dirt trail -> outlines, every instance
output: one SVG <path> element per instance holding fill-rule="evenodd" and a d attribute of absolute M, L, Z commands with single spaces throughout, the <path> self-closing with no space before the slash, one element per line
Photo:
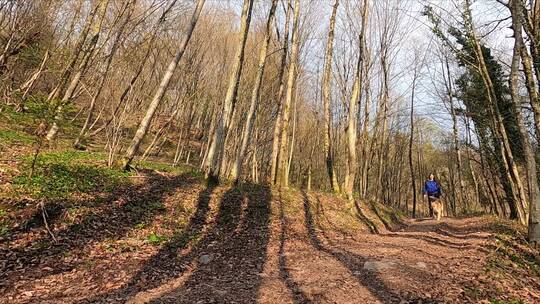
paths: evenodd
<path fill-rule="evenodd" d="M 0 276 L 0 303 L 304 303 L 460 303 L 477 302 L 492 289 L 531 303 L 540 301 L 538 277 L 520 283 L 519 278 L 498 277 L 502 290 L 486 275 L 485 267 L 493 250 L 494 238 L 492 232 L 486 228 L 487 218 L 444 219 L 440 222 L 429 220 L 406 221 L 399 229 L 372 234 L 366 229 L 346 229 L 333 214 L 327 195 L 295 193 L 284 199 L 266 186 L 246 185 L 241 189 L 222 187 L 206 187 L 194 182 L 168 180 L 165 187 L 179 187 L 165 196 L 158 187 L 149 189 L 155 193 L 116 198 L 111 208 L 101 211 L 108 216 L 94 216 L 78 227 L 55 231 L 63 244 L 37 250 L 35 245 L 40 243 L 35 231 L 26 232 L 10 242 L 2 244 Z M 148 216 L 147 227 L 135 229 L 137 223 L 131 219 L 124 227 L 122 222 L 135 207 L 163 197 L 164 209 Z M 149 232 L 175 232 L 157 246 L 140 239 Z M 83 242 L 75 237 L 83 232 L 88 239 Z M 169 228 L 179 224 L 173 221 L 181 219 L 181 229 Z M 113 237 L 117 225 L 123 234 Z M 103 237 L 103 230 L 112 234 Z"/>

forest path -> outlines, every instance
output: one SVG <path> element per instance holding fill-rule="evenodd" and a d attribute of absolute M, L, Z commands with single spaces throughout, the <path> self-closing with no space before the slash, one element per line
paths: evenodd
<path fill-rule="evenodd" d="M 366 303 L 477 303 L 481 299 L 500 294 L 534 303 L 540 300 L 540 278 L 523 279 L 504 275 L 488 275 L 486 268 L 497 249 L 494 234 L 488 225 L 493 219 L 483 217 L 435 220 L 406 220 L 399 228 L 372 234 L 366 229 L 358 229 L 359 219 L 350 230 L 342 221 L 345 216 L 337 214 L 335 206 L 342 206 L 343 201 L 326 194 L 293 191 L 284 194 L 261 185 L 245 185 L 240 189 L 223 186 L 204 186 L 193 178 L 158 178 L 154 181 L 140 181 L 146 186 L 124 191 L 127 195 L 115 198 L 71 225 L 57 223 L 54 230 L 60 243 L 49 245 L 47 233 L 36 227 L 15 236 L 0 248 L 0 293 L 1 303 Z"/>

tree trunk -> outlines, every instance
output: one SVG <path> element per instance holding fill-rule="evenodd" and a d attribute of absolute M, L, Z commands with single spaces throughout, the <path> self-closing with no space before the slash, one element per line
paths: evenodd
<path fill-rule="evenodd" d="M 287 170 L 287 159 L 286 155 L 289 132 L 290 109 L 293 97 L 295 86 L 297 63 L 298 65 L 299 41 L 299 28 L 300 2 L 299 0 L 295 0 L 294 10 L 292 42 L 291 57 L 291 61 L 288 73 L 287 87 L 282 116 L 282 125 L 280 147 L 278 168 L 276 168 L 277 172 L 277 185 L 284 188 L 288 188 L 289 182 L 289 178 Z"/>
<path fill-rule="evenodd" d="M 519 76 L 520 54 L 522 51 L 522 20 L 520 16 L 520 5 L 518 0 L 513 0 L 509 3 L 512 13 L 512 26 L 514 33 L 514 46 L 512 59 L 511 70 L 509 81 L 512 100 L 518 120 L 518 125 L 523 144 L 523 151 L 526 162 L 526 172 L 529 185 L 529 208 L 528 231 L 528 236 L 529 240 L 535 243 L 540 243 L 540 191 L 538 183 L 537 169 L 534 152 L 530 142 L 528 133 L 520 111 L 520 99 L 518 91 Z M 536 94 L 532 94 L 529 99 L 531 104 L 538 102 Z M 535 111 L 535 121 L 540 119 Z M 531 93 L 531 87 L 528 92 Z"/>
<path fill-rule="evenodd" d="M 465 193 L 465 186 L 463 181 L 462 172 L 462 157 L 459 143 L 458 132 L 457 115 L 455 111 L 452 84 L 452 80 L 449 66 L 448 59 L 445 55 L 445 60 L 446 76 L 445 80 L 446 86 L 450 107 L 450 112 L 452 119 L 452 135 L 454 143 L 454 147 L 456 160 L 458 184 L 459 186 L 459 191 L 455 199 L 461 204 L 463 209 L 466 210 L 468 209 L 468 202 L 464 201 Z"/>
<path fill-rule="evenodd" d="M 296 91 L 295 97 L 293 101 L 293 120 L 291 134 L 290 146 L 288 160 L 286 164 L 286 171 L 285 176 L 289 179 L 291 168 L 294 150 L 295 145 L 296 141 L 296 131 L 298 118 L 297 105 L 298 100 L 297 99 L 297 92 L 298 92 L 295 87 L 295 93 Z"/>
<path fill-rule="evenodd" d="M 387 154 L 384 150 L 386 144 L 386 140 L 388 125 L 388 113 L 389 91 L 389 76 L 388 65 L 386 55 L 387 57 L 387 51 L 384 49 L 388 46 L 382 46 L 385 51 L 381 51 L 381 65 L 383 77 L 382 83 L 383 87 L 381 103 L 379 110 L 381 114 L 378 119 L 382 119 L 382 127 L 378 141 L 378 145 L 377 149 L 378 159 L 377 176 L 376 183 L 375 187 L 376 187 L 375 195 L 377 199 L 383 199 L 383 189 L 382 184 L 385 167 L 384 164 L 384 159 Z"/>
<path fill-rule="evenodd" d="M 277 171 L 279 160 L 279 156 L 282 122 L 283 100 L 285 92 L 285 86 L 284 79 L 285 69 L 287 62 L 289 32 L 290 16 L 291 12 L 290 7 L 290 0 L 288 0 L 285 21 L 282 52 L 281 51 L 280 67 L 278 77 L 279 85 L 280 83 L 277 99 L 278 106 L 277 107 L 276 121 L 274 127 L 272 147 L 270 181 L 274 186 L 277 182 Z"/>
<path fill-rule="evenodd" d="M 201 11 L 204 5 L 205 0 L 198 0 L 192 16 L 188 30 L 184 38 L 180 44 L 179 49 L 167 68 L 167 69 L 144 117 L 139 125 L 138 129 L 124 157 L 122 165 L 125 170 L 129 169 L 132 161 L 138 151 L 140 145 L 147 132 L 153 117 L 168 87 L 169 83 L 176 68 L 185 51 L 198 20 Z"/>
<path fill-rule="evenodd" d="M 413 153 L 414 126 L 414 98 L 416 86 L 417 74 L 417 68 L 415 65 L 413 75 L 413 80 L 411 96 L 410 123 L 410 129 L 409 144 L 408 155 L 409 165 L 411 177 L 411 187 L 413 202 L 412 217 L 414 218 L 416 217 L 417 197 L 416 178 L 414 170 Z"/>
<path fill-rule="evenodd" d="M 349 103 L 347 134 L 348 142 L 348 171 L 345 180 L 345 192 L 350 203 L 354 200 L 353 193 L 357 170 L 357 156 L 356 152 L 357 140 L 357 129 L 358 107 L 361 97 L 363 78 L 363 71 L 362 71 L 366 46 L 365 35 L 368 18 L 368 0 L 364 0 L 362 10 L 362 23 L 359 38 L 360 45 L 355 74 L 354 83 L 351 96 Z"/>
<path fill-rule="evenodd" d="M 371 93 L 370 88 L 369 81 L 365 81 L 365 86 L 364 120 L 362 128 L 362 159 L 360 183 L 360 196 L 365 199 L 367 195 L 368 181 L 368 175 L 370 163 L 370 156 L 368 152 L 368 146 L 370 146 L 369 131 L 370 113 Z M 366 68 L 365 70 L 367 76 L 369 72 L 368 65 L 369 57 L 366 51 Z"/>
<path fill-rule="evenodd" d="M 325 56 L 325 60 L 322 83 L 322 97 L 324 112 L 325 131 L 324 134 L 324 152 L 326 159 L 327 170 L 331 189 L 335 192 L 340 192 L 339 186 L 333 163 L 332 138 L 331 137 L 332 128 L 331 111 L 331 87 L 332 65 L 333 54 L 334 36 L 335 24 L 338 6 L 339 6 L 339 0 L 336 0 L 333 6 L 329 27 Z"/>
<path fill-rule="evenodd" d="M 478 180 L 476 173 L 472 164 L 472 160 L 473 158 L 471 155 L 471 151 L 472 143 L 470 126 L 470 122 L 468 117 L 465 117 L 466 134 L 467 138 L 467 144 L 468 148 L 466 149 L 466 153 L 468 160 L 468 165 L 473 181 L 475 189 L 475 202 L 477 206 L 480 206 L 481 202 L 480 201 L 480 190 Z"/>
<path fill-rule="evenodd" d="M 252 14 L 253 0 L 244 0 L 241 19 L 241 28 L 238 40 L 238 46 L 232 71 L 229 81 L 229 85 L 223 105 L 222 116 L 218 120 L 216 130 L 211 139 L 211 142 L 204 166 L 205 176 L 218 181 L 222 164 L 221 162 L 223 157 L 225 138 L 227 137 L 232 117 L 234 111 L 243 64 L 245 48 Z"/>
<path fill-rule="evenodd" d="M 267 55 L 271 37 L 271 31 L 278 0 L 272 0 L 265 31 L 265 35 L 262 47 L 260 51 L 258 68 L 256 77 L 252 92 L 250 106 L 247 115 L 246 121 L 243 130 L 241 144 L 235 159 L 231 173 L 231 177 L 236 183 L 241 176 L 242 162 L 251 138 L 250 138 L 253 131 L 253 127 L 259 101 L 262 82 L 267 59 Z"/>

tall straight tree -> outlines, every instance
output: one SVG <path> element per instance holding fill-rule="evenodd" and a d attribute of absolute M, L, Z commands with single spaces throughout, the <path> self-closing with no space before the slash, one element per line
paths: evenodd
<path fill-rule="evenodd" d="M 138 128 L 124 157 L 122 166 L 125 170 L 129 169 L 133 159 L 137 153 L 142 142 L 150 126 L 153 117 L 168 87 L 173 74 L 177 66 L 185 51 L 193 32 L 205 2 L 205 0 L 198 0 L 192 15 L 188 29 L 183 39 L 175 56 L 168 66 L 162 79 L 155 93 L 144 117 L 141 121 Z"/>
<path fill-rule="evenodd" d="M 231 173 L 231 178 L 237 181 L 241 176 L 242 162 L 249 144 L 253 130 L 254 121 L 260 97 L 260 93 L 262 81 L 267 60 L 267 56 L 271 38 L 271 32 L 278 0 L 272 0 L 270 9 L 266 25 L 263 45 L 260 50 L 258 68 L 256 77 L 252 92 L 250 106 L 247 115 L 246 121 L 243 130 L 241 144 L 236 156 Z"/>
<path fill-rule="evenodd" d="M 238 48 L 236 52 L 235 59 L 231 74 L 229 80 L 229 85 L 223 105 L 221 116 L 218 120 L 216 130 L 213 135 L 209 140 L 211 141 L 208 153 L 203 166 L 206 177 L 217 180 L 219 179 L 220 171 L 222 164 L 225 142 L 227 136 L 234 111 L 241 77 L 244 59 L 245 49 L 252 14 L 253 4 L 253 0 L 244 0 L 241 18 L 241 27 L 238 39 Z"/>
<path fill-rule="evenodd" d="M 453 130 L 452 134 L 454 145 L 456 159 L 457 173 L 459 189 L 455 199 L 463 205 L 463 208 L 467 208 L 468 203 L 466 201 L 466 197 L 464 200 L 465 191 L 465 187 L 462 175 L 462 161 L 460 145 L 459 146 L 458 132 L 457 115 L 454 102 L 454 95 L 452 85 L 452 77 L 451 77 L 448 59 L 446 55 L 444 55 L 444 61 L 445 66 L 442 71 L 446 70 L 446 73 L 442 72 L 445 78 L 444 82 L 446 87 L 449 103 L 450 108 L 450 112 L 452 119 Z"/>
<path fill-rule="evenodd" d="M 382 1 L 382 14 L 379 13 L 381 25 L 380 34 L 381 35 L 379 43 L 380 47 L 380 66 L 382 74 L 381 85 L 381 93 L 376 125 L 382 125 L 377 127 L 378 133 L 377 148 L 378 162 L 375 188 L 376 188 L 375 194 L 377 198 L 383 200 L 384 198 L 385 187 L 383 185 L 383 178 L 386 168 L 386 163 L 387 155 L 386 151 L 388 136 L 388 131 L 390 92 L 390 83 L 391 49 L 393 40 L 395 33 L 395 24 L 391 18 L 395 17 L 391 15 L 392 10 L 387 1 Z"/>
<path fill-rule="evenodd" d="M 417 81 L 419 73 L 417 63 L 416 61 L 413 68 L 413 80 L 411 90 L 410 116 L 410 130 L 409 139 L 408 156 L 409 164 L 411 179 L 411 188 L 413 200 L 412 203 L 413 203 L 412 216 L 414 218 L 416 217 L 417 197 L 416 175 L 415 174 L 413 158 L 413 150 L 414 128 L 414 105 L 416 86 Z"/>
<path fill-rule="evenodd" d="M 280 66 L 278 74 L 279 88 L 277 99 L 277 103 L 278 103 L 274 128 L 272 147 L 271 162 L 270 183 L 275 185 L 277 181 L 277 171 L 279 159 L 280 141 L 282 118 L 283 100 L 285 89 L 284 77 L 287 59 L 289 44 L 289 30 L 291 9 L 290 0 L 287 0 L 287 5 L 284 30 L 283 35 L 283 44 L 281 52 Z"/>
<path fill-rule="evenodd" d="M 299 28 L 300 2 L 299 0 L 295 0 L 293 16 L 293 26 L 291 55 L 290 66 L 288 71 L 287 86 L 282 116 L 282 125 L 279 157 L 279 161 L 277 169 L 277 180 L 276 184 L 282 187 L 287 188 L 289 184 L 289 177 L 287 167 L 287 153 L 290 119 L 290 110 L 294 94 L 297 67 L 298 63 L 299 45 Z"/>
<path fill-rule="evenodd" d="M 356 179 L 357 163 L 357 155 L 356 151 L 357 147 L 357 130 L 358 120 L 357 122 L 359 103 L 362 89 L 361 86 L 363 82 L 363 70 L 366 48 L 366 40 L 365 36 L 368 18 L 369 7 L 369 0 L 364 0 L 362 10 L 362 23 L 359 38 L 359 52 L 355 72 L 353 88 L 349 103 L 349 107 L 347 133 L 347 139 L 348 143 L 347 147 L 348 153 L 348 161 L 347 172 L 345 180 L 345 191 L 349 202 L 354 200 L 353 196 L 354 184 Z"/>
<path fill-rule="evenodd" d="M 334 166 L 331 135 L 332 131 L 331 106 L 330 107 L 331 99 L 331 87 L 332 65 L 334 41 L 334 37 L 336 17 L 339 4 L 339 0 L 336 0 L 333 6 L 332 13 L 330 19 L 329 29 L 324 60 L 325 59 L 322 82 L 322 97 L 324 112 L 325 131 L 324 132 L 324 154 L 325 152 L 327 170 L 331 189 L 335 192 L 339 192 L 340 191 Z"/>

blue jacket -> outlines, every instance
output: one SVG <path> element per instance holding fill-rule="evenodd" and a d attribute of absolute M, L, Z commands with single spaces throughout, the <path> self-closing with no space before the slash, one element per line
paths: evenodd
<path fill-rule="evenodd" d="M 427 180 L 422 191 L 423 194 L 433 195 L 434 194 L 442 194 L 442 191 L 439 185 L 436 181 L 432 180 Z"/>

